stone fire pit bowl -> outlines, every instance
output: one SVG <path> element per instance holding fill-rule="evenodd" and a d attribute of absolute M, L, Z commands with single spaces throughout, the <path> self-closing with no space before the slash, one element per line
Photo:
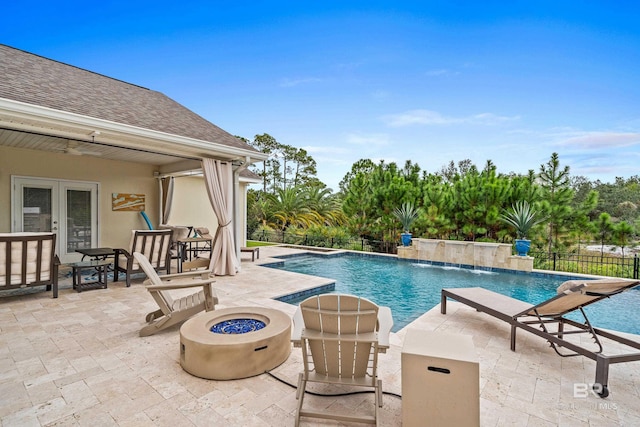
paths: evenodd
<path fill-rule="evenodd" d="M 180 328 L 180 362 L 183 369 L 194 376 L 208 379 L 225 380 L 245 378 L 261 374 L 282 364 L 288 357 L 291 351 L 291 319 L 287 314 L 278 310 L 260 307 L 231 307 L 200 314 L 186 321 Z"/>

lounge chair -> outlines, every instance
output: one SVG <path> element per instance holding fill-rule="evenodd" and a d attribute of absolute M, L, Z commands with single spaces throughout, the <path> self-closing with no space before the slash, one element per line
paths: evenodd
<path fill-rule="evenodd" d="M 148 277 L 144 284 L 160 308 L 150 313 L 145 317 L 148 324 L 140 330 L 140 336 L 147 336 L 186 320 L 201 311 L 213 311 L 218 301 L 212 286 L 215 279 L 210 277 L 211 270 L 172 274 L 160 276 L 142 253 L 136 252 L 133 255 Z M 199 287 L 203 288 L 198 292 L 192 293 L 174 300 L 168 291 L 174 291 Z"/>
<path fill-rule="evenodd" d="M 511 326 L 511 350 L 516 351 L 516 329 L 520 328 L 546 339 L 559 356 L 565 357 L 582 355 L 596 362 L 596 374 L 593 389 L 601 398 L 608 397 L 608 373 L 610 364 L 640 360 L 640 343 L 608 331 L 593 327 L 584 312 L 583 307 L 625 291 L 639 285 L 640 281 L 620 279 L 604 279 L 590 280 L 586 279 L 565 281 L 558 289 L 558 294 L 552 298 L 539 304 L 534 305 L 482 288 L 460 288 L 442 289 L 441 298 L 441 313 L 446 315 L 446 302 L 448 297 L 506 322 Z M 607 338 L 636 350 L 632 353 L 603 355 L 603 346 L 599 337 Z M 590 334 L 594 342 L 593 348 L 587 348 L 579 344 L 565 339 L 569 336 L 582 333 Z M 583 315 L 584 323 L 578 322 L 564 316 L 578 310 Z"/>
<path fill-rule="evenodd" d="M 126 286 L 129 287 L 131 283 L 131 274 L 141 271 L 140 267 L 133 256 L 133 252 L 140 252 L 146 257 L 156 270 L 164 270 L 167 274 L 171 272 L 170 267 L 170 253 L 172 230 L 166 229 L 164 230 L 132 230 L 130 246 L 130 251 L 123 248 L 118 248 L 114 249 L 114 282 L 119 280 L 120 271 L 125 273 L 126 282 Z"/>
<path fill-rule="evenodd" d="M 291 337 L 294 344 L 302 347 L 304 370 L 299 376 L 296 398 L 299 400 L 294 424 L 298 427 L 301 417 L 308 417 L 378 424 L 378 408 L 382 406 L 382 384 L 377 375 L 378 353 L 385 351 L 389 344 L 389 335 L 393 322 L 390 310 L 386 307 L 379 307 L 369 300 L 349 295 L 326 294 L 310 297 L 301 303 L 294 317 L 294 330 Z M 303 403 L 307 382 L 315 382 L 372 388 L 375 394 L 375 407 L 373 415 L 340 414 L 304 409 Z"/>

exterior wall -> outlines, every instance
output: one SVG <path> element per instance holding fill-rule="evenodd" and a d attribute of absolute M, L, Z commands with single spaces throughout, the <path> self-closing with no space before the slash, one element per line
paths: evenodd
<path fill-rule="evenodd" d="M 208 227 L 212 235 L 216 231 L 218 224 L 217 218 L 211 206 L 207 192 L 204 179 L 196 176 L 194 177 L 176 177 L 174 181 L 174 191 L 173 202 L 170 216 L 168 221 L 168 225 L 181 226 Z"/>
<path fill-rule="evenodd" d="M 64 180 L 74 180 L 100 183 L 98 198 L 99 210 L 99 245 L 109 247 L 128 247 L 132 229 L 147 229 L 145 222 L 138 211 L 115 212 L 111 210 L 112 193 L 127 193 L 146 194 L 145 210 L 154 225 L 158 223 L 159 190 L 157 182 L 152 173 L 156 168 L 152 165 L 106 160 L 89 156 L 76 156 L 32 150 L 26 150 L 0 146 L 0 232 L 11 232 L 11 175 Z"/>
<path fill-rule="evenodd" d="M 0 232 L 11 232 L 11 175 L 59 180 L 73 180 L 100 183 L 98 198 L 99 210 L 98 226 L 99 230 L 98 245 L 104 247 L 129 247 L 132 229 L 147 229 L 147 225 L 138 211 L 112 211 L 111 206 L 112 193 L 126 193 L 145 194 L 145 211 L 155 229 L 159 224 L 159 183 L 153 174 L 158 168 L 153 165 L 108 160 L 89 156 L 76 156 L 0 146 Z M 174 184 L 174 195 L 172 211 L 168 223 L 172 225 L 190 225 L 196 227 L 207 227 L 213 235 L 217 228 L 218 222 L 209 201 L 203 177 L 176 177 Z M 239 195 L 240 199 L 237 226 L 241 232 L 239 246 L 246 246 L 246 197 L 247 183 L 240 183 Z"/>
<path fill-rule="evenodd" d="M 239 186 L 239 196 L 241 197 L 240 204 L 240 208 L 238 213 L 239 217 L 239 247 L 246 247 L 247 243 L 247 194 L 248 188 L 250 184 L 241 182 Z"/>
<path fill-rule="evenodd" d="M 214 234 L 218 226 L 218 221 L 212 208 L 208 197 L 204 178 L 197 176 L 191 177 L 177 177 L 174 182 L 174 196 L 172 209 L 168 224 L 176 226 L 183 225 L 198 227 L 205 227 L 209 228 L 211 234 Z M 240 238 L 238 247 L 246 246 L 246 225 L 247 211 L 246 194 L 249 183 L 241 182 L 239 186 L 239 193 L 240 201 L 235 226 L 238 227 Z"/>

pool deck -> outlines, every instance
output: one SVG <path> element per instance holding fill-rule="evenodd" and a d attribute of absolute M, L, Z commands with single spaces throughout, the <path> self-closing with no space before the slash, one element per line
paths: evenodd
<path fill-rule="evenodd" d="M 108 284 L 108 288 L 78 293 L 71 289 L 70 278 L 61 282 L 59 299 L 51 299 L 51 293 L 28 291 L 15 296 L 0 292 L 0 422 L 5 426 L 292 426 L 296 405 L 295 389 L 265 374 L 244 380 L 215 381 L 196 378 L 183 371 L 179 364 L 179 326 L 174 327 L 149 337 L 141 338 L 137 335 L 147 313 L 157 308 L 138 278 L 128 289 L 122 281 Z M 384 391 L 401 394 L 400 357 L 406 329 L 413 328 L 472 336 L 480 360 L 481 426 L 640 426 L 640 361 L 611 366 L 609 377 L 611 395 L 606 400 L 594 396 L 574 397 L 574 383 L 593 383 L 596 363 L 583 357 L 560 358 L 541 338 L 520 332 L 517 352 L 509 351 L 509 328 L 507 324 L 455 302 L 449 302 L 447 315 L 440 314 L 439 305 L 392 336 L 390 350 L 378 359 Z M 237 276 L 218 277 L 215 286 L 220 302 L 218 308 L 251 305 L 275 308 L 292 315 L 296 308 L 271 298 L 328 283 L 326 279 L 260 267 L 274 256 L 300 252 L 293 248 L 261 247 L 259 259 L 253 262 L 243 257 L 242 270 Z M 304 402 L 317 408 L 338 408 L 348 411 L 369 411 L 373 406 L 371 394 L 345 397 L 307 397 Z M 294 385 L 302 367 L 300 349 L 294 348 L 288 360 L 271 373 Z M 401 425 L 401 399 L 385 394 L 381 416 L 382 426 Z M 303 419 L 303 425 L 351 425 L 328 421 Z"/>

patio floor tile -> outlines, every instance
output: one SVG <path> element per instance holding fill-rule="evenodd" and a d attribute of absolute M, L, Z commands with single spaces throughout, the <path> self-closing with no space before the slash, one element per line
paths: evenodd
<path fill-rule="evenodd" d="M 300 349 L 294 348 L 285 362 L 268 374 L 240 380 L 214 381 L 193 377 L 181 369 L 179 362 L 179 325 L 143 339 L 138 334 L 147 312 L 155 310 L 155 304 L 138 277 L 129 289 L 122 282 L 110 283 L 108 288 L 76 293 L 71 287 L 70 279 L 65 277 L 61 284 L 59 299 L 37 289 L 18 292 L 0 292 L 0 420 L 3 426 L 221 426 L 273 426 L 292 425 L 296 406 L 295 386 L 302 367 Z M 481 426 L 581 426 L 640 425 L 640 362 L 612 365 L 610 373 L 610 397 L 603 400 L 589 393 L 586 397 L 574 397 L 574 384 L 592 382 L 595 374 L 595 363 L 583 357 L 559 358 L 541 338 L 520 332 L 516 352 L 509 351 L 509 327 L 504 323 L 455 302 L 448 302 L 448 315 L 441 315 L 437 306 L 391 337 L 391 348 L 379 357 L 379 370 L 385 392 L 401 394 L 401 350 L 407 327 L 472 336 L 480 362 Z M 272 298 L 329 283 L 330 279 L 291 273 L 259 266 L 276 256 L 298 251 L 282 247 L 262 247 L 259 261 L 242 261 L 242 271 L 236 276 L 217 277 L 214 286 L 220 300 L 219 308 L 248 305 L 275 308 L 293 316 L 295 307 Z M 329 408 L 349 412 L 373 412 L 373 395 L 357 395 L 345 397 L 306 396 L 305 404 L 317 409 Z M 381 414 L 382 426 L 401 425 L 402 403 L 397 397 L 385 394 Z M 303 419 L 303 425 L 350 425 L 328 421 Z M 313 388 L 309 390 L 337 390 L 326 387 Z"/>

